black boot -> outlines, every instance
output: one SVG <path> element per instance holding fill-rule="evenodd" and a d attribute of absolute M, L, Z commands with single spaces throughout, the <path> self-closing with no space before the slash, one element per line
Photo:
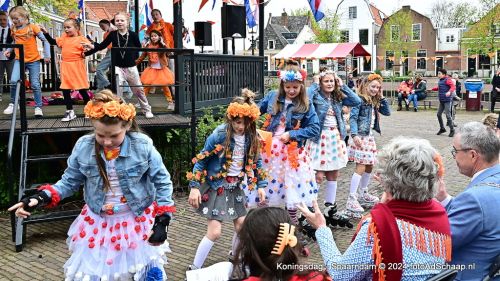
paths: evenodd
<path fill-rule="evenodd" d="M 313 240 L 316 241 L 315 233 L 316 229 L 313 228 L 307 221 L 305 217 L 306 216 L 301 215 L 298 220 L 299 222 L 298 226 L 301 233 L 307 236 L 308 238 Z"/>
<path fill-rule="evenodd" d="M 440 135 L 446 132 L 446 129 L 442 128 L 440 128 L 440 129 L 437 133 L 437 135 Z"/>
<path fill-rule="evenodd" d="M 449 135 L 447 136 L 452 137 L 453 137 L 455 132 L 453 129 L 453 127 L 450 131 Z"/>

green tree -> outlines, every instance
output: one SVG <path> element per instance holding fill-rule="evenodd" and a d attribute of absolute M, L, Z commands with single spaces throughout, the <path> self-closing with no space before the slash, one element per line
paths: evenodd
<path fill-rule="evenodd" d="M 330 43 L 339 42 L 340 38 L 339 19 L 338 15 L 334 14 L 328 17 L 326 16 L 319 22 L 315 21 L 311 13 L 311 21 L 313 30 L 315 35 L 313 39 L 315 43 Z M 329 12 L 325 14 L 330 14 Z"/>
<path fill-rule="evenodd" d="M 496 6 L 487 12 L 479 21 L 472 25 L 468 31 L 464 33 L 462 41 L 462 47 L 464 50 L 468 50 L 467 55 L 476 54 L 488 54 L 500 49 L 500 4 L 497 3 Z M 483 8 L 488 6 L 483 5 Z"/>
<path fill-rule="evenodd" d="M 401 9 L 389 17 L 387 21 L 383 25 L 384 31 L 379 39 L 379 44 L 384 50 L 393 52 L 393 60 L 395 64 L 401 64 L 408 59 L 408 54 L 412 54 L 416 52 L 418 42 L 412 41 L 412 28 L 413 20 L 410 11 Z"/>
<path fill-rule="evenodd" d="M 24 0 L 24 7 L 26 7 L 30 13 L 31 18 L 36 22 L 41 23 L 48 22 L 49 18 L 42 13 L 42 11 L 54 14 L 65 17 L 71 12 L 77 12 L 77 1 L 73 0 Z"/>

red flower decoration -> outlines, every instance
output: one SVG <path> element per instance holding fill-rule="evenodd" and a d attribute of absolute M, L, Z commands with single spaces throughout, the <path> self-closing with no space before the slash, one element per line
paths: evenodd
<path fill-rule="evenodd" d="M 220 196 L 223 192 L 224 188 L 223 190 L 223 187 L 219 187 L 217 190 L 217 195 Z"/>
<path fill-rule="evenodd" d="M 86 232 L 85 231 L 81 231 L 79 235 L 80 235 L 81 238 L 84 238 L 86 236 Z"/>
<path fill-rule="evenodd" d="M 120 251 L 121 249 L 121 248 L 120 244 L 116 244 L 115 246 L 115 250 Z"/>
<path fill-rule="evenodd" d="M 117 239 L 115 236 L 112 236 L 110 240 L 111 240 L 112 243 L 115 243 Z"/>
<path fill-rule="evenodd" d="M 87 213 L 87 209 L 85 208 L 81 211 L 81 215 L 86 215 Z"/>
<path fill-rule="evenodd" d="M 92 241 L 91 243 L 89 243 L 88 247 L 92 249 L 93 247 L 94 249 L 95 245 Z"/>
<path fill-rule="evenodd" d="M 120 223 L 116 223 L 115 225 L 115 229 L 118 229 L 116 230 L 120 229 Z"/>
<path fill-rule="evenodd" d="M 202 202 L 207 202 L 209 200 L 209 196 L 208 193 L 205 193 L 202 197 Z"/>
<path fill-rule="evenodd" d="M 93 237 L 91 237 L 87 240 L 90 242 L 94 242 L 95 240 L 95 238 Z"/>
<path fill-rule="evenodd" d="M 93 231 L 94 234 L 96 235 L 98 232 L 98 228 L 94 228 Z"/>
<path fill-rule="evenodd" d="M 123 223 L 122 221 L 122 226 L 125 227 L 127 227 L 127 223 L 125 220 Z"/>
<path fill-rule="evenodd" d="M 102 224 L 102 228 L 106 228 L 107 226 L 107 222 L 103 222 Z"/>
<path fill-rule="evenodd" d="M 91 219 L 90 216 L 86 216 L 84 219 L 84 221 L 88 221 L 87 222 Z"/>
<path fill-rule="evenodd" d="M 137 224 L 134 228 L 137 233 L 139 233 L 141 229 L 142 228 L 138 225 Z"/>
<path fill-rule="evenodd" d="M 124 234 L 124 239 L 127 240 L 128 240 L 129 237 L 128 234 Z"/>
<path fill-rule="evenodd" d="M 93 225 L 95 223 L 94 219 L 90 219 L 88 223 L 90 224 L 88 225 Z"/>

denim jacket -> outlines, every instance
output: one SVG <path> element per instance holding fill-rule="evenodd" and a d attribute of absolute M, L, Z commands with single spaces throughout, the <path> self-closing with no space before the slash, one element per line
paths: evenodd
<path fill-rule="evenodd" d="M 120 153 L 115 163 L 116 170 L 120 186 L 130 208 L 138 216 L 156 200 L 159 206 L 173 206 L 172 194 L 173 188 L 169 173 L 164 165 L 160 154 L 155 148 L 151 139 L 143 133 L 127 133 L 121 146 Z M 103 181 L 99 173 L 95 155 L 95 134 L 82 136 L 77 142 L 67 162 L 68 166 L 60 180 L 52 186 L 62 198 L 68 197 L 79 190 L 80 185 L 84 183 L 84 200 L 94 214 L 100 214 L 105 198 L 105 194 L 103 186 Z M 100 156 L 105 160 L 103 151 Z"/>
<path fill-rule="evenodd" d="M 223 179 L 221 178 L 217 178 L 209 179 L 212 177 L 221 172 L 226 161 L 224 150 L 223 150 L 217 154 L 213 154 L 210 156 L 199 160 L 194 164 L 193 173 L 206 170 L 206 175 L 205 180 L 212 189 L 216 189 L 221 186 Z M 210 136 L 206 139 L 204 147 L 200 153 L 211 152 L 215 149 L 216 145 L 224 145 L 226 138 L 226 132 L 227 124 L 221 124 L 214 130 Z M 260 156 L 257 161 L 255 169 L 252 170 L 257 179 L 257 188 L 263 188 L 267 186 L 267 180 L 261 177 L 257 170 L 262 168 L 262 160 Z M 244 166 L 247 162 L 247 157 L 250 146 L 250 142 L 248 136 L 245 136 L 245 156 L 243 160 Z M 190 187 L 199 188 L 200 186 L 200 182 L 192 180 L 189 185 Z M 231 151 L 233 151 L 235 143 L 234 139 L 231 139 L 230 146 Z M 243 172 L 244 167 L 242 167 Z"/>
<path fill-rule="evenodd" d="M 341 140 L 345 138 L 347 133 L 342 111 L 342 106 L 355 107 L 361 105 L 361 100 L 358 95 L 351 90 L 348 86 L 344 85 L 341 87 L 341 91 L 347 96 L 340 103 L 332 99 L 331 104 L 333 110 L 337 121 L 338 127 L 341 136 Z M 320 123 L 320 136 L 323 129 L 324 122 L 329 106 L 329 102 L 324 96 L 320 89 L 319 85 L 314 82 L 308 90 L 308 94 L 310 99 L 313 103 Z M 317 143 L 319 140 L 319 135 L 312 140 Z"/>
<path fill-rule="evenodd" d="M 303 146 L 306 140 L 309 139 L 319 138 L 320 132 L 319 120 L 315 110 L 312 101 L 309 101 L 309 110 L 304 113 L 299 113 L 293 112 L 294 106 L 292 103 L 286 109 L 286 118 L 285 131 L 289 133 L 291 140 L 297 141 L 299 147 Z M 271 120 L 269 125 L 266 130 L 274 133 L 278 127 L 280 122 L 281 112 L 274 114 L 274 110 L 273 108 L 275 101 L 280 94 L 276 91 L 270 91 L 259 103 L 261 114 L 265 114 L 267 113 L 271 115 Z M 281 97 L 278 101 L 284 108 L 285 97 Z M 300 120 L 300 128 L 296 130 L 293 129 L 294 127 Z"/>
<path fill-rule="evenodd" d="M 369 135 L 370 131 L 370 127 L 372 115 L 372 111 L 373 105 L 369 104 L 362 100 L 362 102 L 359 106 L 351 108 L 350 121 L 350 126 L 352 138 L 357 135 L 364 136 Z M 390 108 L 388 104 L 387 99 L 383 98 L 380 102 L 380 106 L 375 114 L 374 126 L 373 129 L 379 133 L 381 133 L 379 119 L 379 113 L 380 113 L 386 116 L 390 116 Z"/>

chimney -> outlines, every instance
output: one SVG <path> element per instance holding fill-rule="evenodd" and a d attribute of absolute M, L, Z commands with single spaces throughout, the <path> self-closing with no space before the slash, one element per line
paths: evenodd
<path fill-rule="evenodd" d="M 405 5 L 407 6 L 402 6 L 402 9 L 405 11 L 409 11 L 411 9 L 410 5 Z"/>
<path fill-rule="evenodd" d="M 287 27 L 288 27 L 288 16 L 284 8 L 283 11 L 281 15 L 281 25 Z"/>

